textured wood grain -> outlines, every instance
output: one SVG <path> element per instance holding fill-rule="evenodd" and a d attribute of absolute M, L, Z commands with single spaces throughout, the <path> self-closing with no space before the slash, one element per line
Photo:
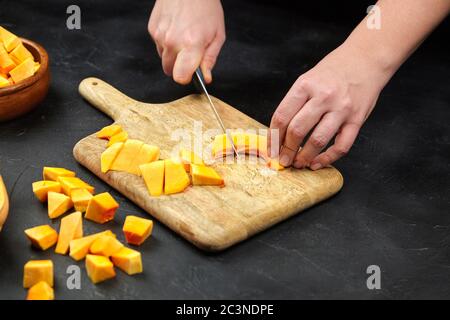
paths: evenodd
<path fill-rule="evenodd" d="M 200 248 L 210 251 L 222 250 L 251 236 L 331 196 L 340 190 L 343 184 L 343 178 L 335 168 L 327 168 L 317 171 L 289 169 L 278 172 L 268 171 L 263 164 L 248 163 L 214 164 L 215 168 L 225 180 L 226 187 L 202 186 L 190 187 L 183 193 L 168 196 L 150 197 L 142 179 L 131 174 L 119 172 L 100 173 L 100 155 L 105 149 L 107 142 L 96 138 L 93 133 L 79 142 L 74 149 L 75 158 L 99 177 L 177 233 Z M 149 104 L 136 101 L 124 95 L 106 83 L 96 78 L 89 78 L 82 81 L 79 88 L 81 95 L 97 108 L 107 114 L 126 130 L 132 138 L 160 146 L 162 159 L 170 156 L 170 151 L 180 142 L 171 140 L 171 133 L 175 130 L 182 128 L 192 132 L 195 120 L 202 120 L 204 129 L 215 129 L 220 133 L 219 127 L 204 97 L 200 95 L 191 95 L 176 101 L 164 104 Z M 218 99 L 213 98 L 227 128 L 258 129 L 266 127 Z M 206 149 L 213 139 L 204 139 L 203 145 Z"/>

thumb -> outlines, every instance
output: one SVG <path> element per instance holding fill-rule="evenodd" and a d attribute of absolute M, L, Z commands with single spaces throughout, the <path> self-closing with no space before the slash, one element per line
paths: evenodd
<path fill-rule="evenodd" d="M 200 64 L 202 59 L 203 54 L 203 50 L 199 47 L 183 48 L 177 55 L 173 70 L 173 78 L 175 82 L 182 84 L 187 84 L 191 82 L 193 74 Z"/>

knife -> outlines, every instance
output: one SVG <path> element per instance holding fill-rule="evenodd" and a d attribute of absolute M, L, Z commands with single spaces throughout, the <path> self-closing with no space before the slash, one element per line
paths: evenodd
<path fill-rule="evenodd" d="M 227 131 L 219 114 L 206 88 L 203 75 L 201 70 L 200 67 L 196 69 L 195 74 L 193 78 L 194 84 L 196 86 L 200 93 L 203 93 L 206 97 L 213 112 L 217 121 L 219 124 L 223 132 L 227 135 L 227 139 L 231 142 L 231 145 L 233 149 L 233 151 L 236 156 L 236 158 L 239 158 L 239 156 L 233 140 L 231 136 L 228 131 Z"/>

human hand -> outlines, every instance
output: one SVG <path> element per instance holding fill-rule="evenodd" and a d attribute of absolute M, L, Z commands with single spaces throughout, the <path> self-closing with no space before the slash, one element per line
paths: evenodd
<path fill-rule="evenodd" d="M 269 129 L 269 140 L 268 153 L 273 157 L 279 153 L 279 160 L 281 165 L 286 166 L 292 165 L 297 168 L 310 167 L 313 171 L 329 165 L 348 153 L 355 140 L 360 129 L 374 107 L 380 92 L 392 74 L 365 55 L 364 51 L 348 46 L 344 44 L 332 52 L 321 61 L 313 68 L 299 77 L 275 111 L 270 124 L 271 129 L 278 129 L 279 139 L 279 150 L 275 145 L 272 149 Z M 334 143 L 328 149 L 324 149 L 335 136 Z"/>
<path fill-rule="evenodd" d="M 173 77 L 174 81 L 183 84 L 187 84 L 191 81 L 193 73 L 200 66 L 207 84 L 212 81 L 212 70 L 225 39 L 224 15 L 220 0 L 157 0 L 151 14 L 148 26 L 149 33 L 155 42 L 158 53 L 162 60 L 162 66 L 165 74 Z"/>

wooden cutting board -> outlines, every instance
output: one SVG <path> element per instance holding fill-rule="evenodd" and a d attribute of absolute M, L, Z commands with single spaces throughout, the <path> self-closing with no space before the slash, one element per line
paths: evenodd
<path fill-rule="evenodd" d="M 257 233 L 331 196 L 340 190 L 343 184 L 343 176 L 334 168 L 327 168 L 317 171 L 290 169 L 277 172 L 269 170 L 261 163 L 246 163 L 218 164 L 213 166 L 225 180 L 226 187 L 204 186 L 190 187 L 182 193 L 167 196 L 153 197 L 149 195 L 142 178 L 128 173 L 110 171 L 106 175 L 100 172 L 100 157 L 106 146 L 106 141 L 96 138 L 94 133 L 75 144 L 74 155 L 77 161 L 161 222 L 198 247 L 210 251 L 219 251 L 248 238 Z M 198 95 L 191 95 L 172 102 L 161 104 L 152 104 L 139 102 L 128 97 L 101 80 L 94 78 L 87 78 L 80 83 L 79 90 L 80 94 L 95 107 L 108 115 L 129 133 L 130 138 L 138 139 L 161 147 L 161 158 L 168 158 L 173 149 L 181 142 L 171 140 L 171 134 L 176 130 L 184 129 L 191 133 L 194 131 L 194 121 L 202 121 L 203 130 L 214 129 L 220 134 L 219 127 L 205 97 Z M 218 99 L 213 98 L 219 113 L 227 129 L 266 129 L 265 126 Z M 205 149 L 209 146 L 212 140 L 206 137 L 202 143 Z"/>

